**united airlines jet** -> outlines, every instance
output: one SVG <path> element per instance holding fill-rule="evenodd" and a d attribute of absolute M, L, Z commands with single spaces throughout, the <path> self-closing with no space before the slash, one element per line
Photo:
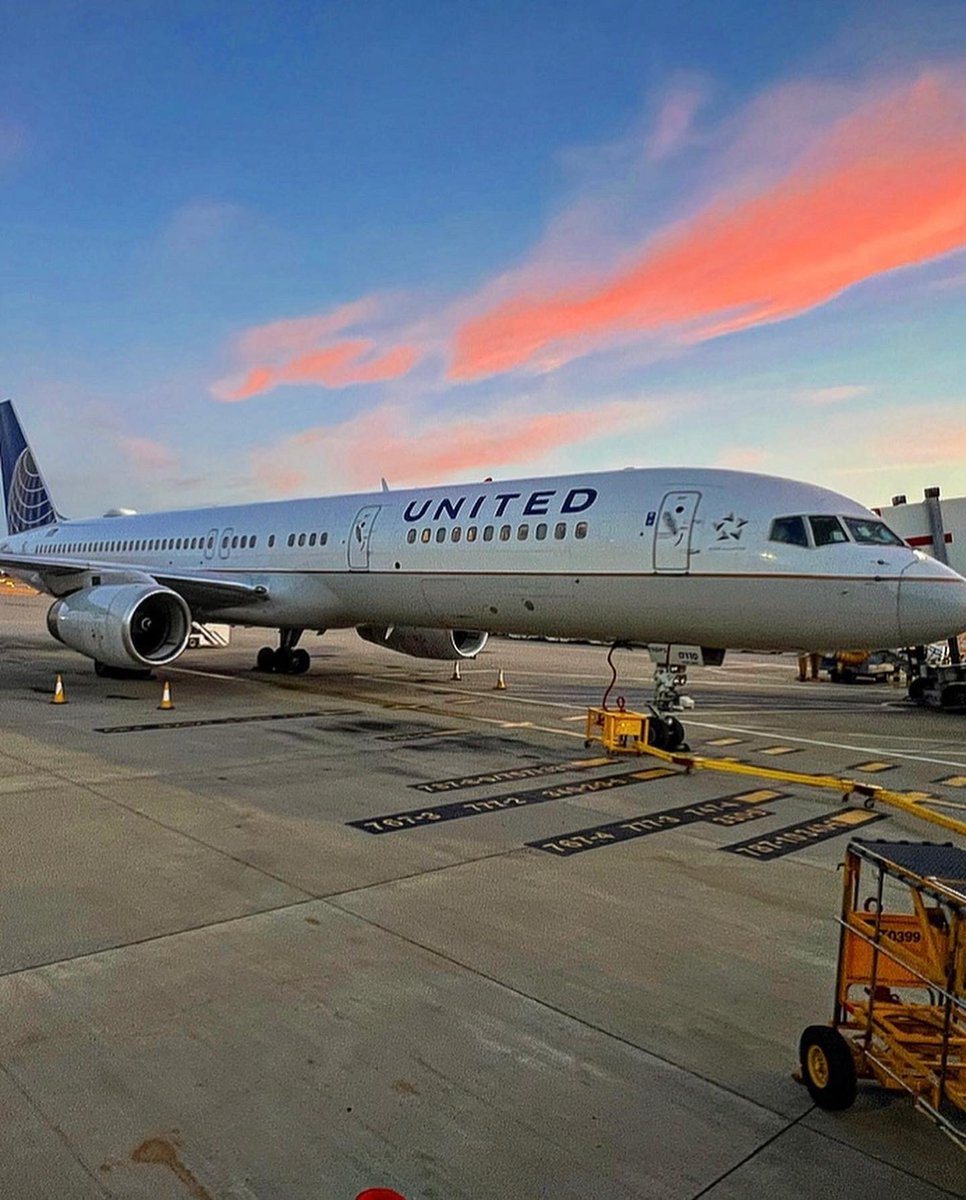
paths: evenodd
<path fill-rule="evenodd" d="M 434 659 L 472 658 L 493 632 L 611 640 L 775 649 L 905 646 L 936 640 L 966 629 L 966 579 L 909 546 L 867 508 L 823 487 L 760 475 L 707 468 L 642 469 L 468 484 L 145 514 L 117 512 L 98 519 L 67 520 L 58 513 L 9 400 L 0 404 L 0 452 L 8 533 L 0 542 L 0 568 L 55 597 L 46 621 L 54 638 L 94 660 L 97 673 L 150 670 L 173 662 L 186 649 L 193 619 L 278 629 L 279 643 L 258 652 L 260 669 L 297 674 L 309 669 L 310 655 L 298 645 L 303 631 L 355 626 L 363 638 L 399 652 Z"/>

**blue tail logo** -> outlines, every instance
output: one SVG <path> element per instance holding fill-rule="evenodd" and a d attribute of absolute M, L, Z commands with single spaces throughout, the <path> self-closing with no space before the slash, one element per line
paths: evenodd
<path fill-rule="evenodd" d="M 46 484 L 27 443 L 11 401 L 0 402 L 0 466 L 2 470 L 4 497 L 8 533 L 12 535 L 51 524 L 61 519 L 51 500 Z"/>

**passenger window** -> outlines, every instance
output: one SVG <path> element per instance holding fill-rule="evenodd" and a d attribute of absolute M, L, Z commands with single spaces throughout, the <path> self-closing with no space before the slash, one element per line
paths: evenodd
<path fill-rule="evenodd" d="M 845 522 L 855 541 L 861 544 L 883 545 L 906 546 L 905 542 L 882 522 L 871 519 L 845 517 Z"/>
<path fill-rule="evenodd" d="M 296 535 L 293 533 L 289 533 L 287 540 L 287 545 L 290 547 L 294 547 L 296 538 Z"/>
<path fill-rule="evenodd" d="M 417 532 L 415 528 L 410 528 L 407 533 L 407 543 L 412 544 L 416 542 Z"/>
<path fill-rule="evenodd" d="M 500 527 L 499 535 L 499 539 L 504 542 L 510 539 L 512 531 L 510 525 L 504 525 Z"/>
<path fill-rule="evenodd" d="M 432 534 L 430 528 L 424 528 L 420 536 L 421 538 L 421 542 L 425 544 L 430 542 Z"/>
<path fill-rule="evenodd" d="M 313 532 L 309 535 L 309 539 L 308 543 L 310 547 L 314 547 L 316 544 L 317 536 L 315 532 Z"/>
<path fill-rule="evenodd" d="M 249 539 L 249 548 L 254 548 L 256 544 L 257 539 L 257 535 L 251 535 Z"/>
<path fill-rule="evenodd" d="M 320 546 L 325 546 L 327 543 L 327 532 L 324 531 L 320 534 L 319 541 Z"/>
<path fill-rule="evenodd" d="M 298 547 L 304 547 L 306 542 L 306 534 L 303 532 L 298 535 Z"/>
<path fill-rule="evenodd" d="M 548 527 L 546 523 L 539 523 L 535 528 L 535 536 L 537 540 L 545 540 L 548 532 Z"/>
<path fill-rule="evenodd" d="M 466 536 L 466 540 L 469 542 L 474 542 L 477 538 L 477 527 L 473 526 L 467 527 Z"/>
<path fill-rule="evenodd" d="M 239 539 L 238 534 L 232 537 L 231 543 L 232 549 L 238 548 L 239 543 Z"/>
<path fill-rule="evenodd" d="M 437 543 L 441 543 L 445 541 L 446 537 L 446 531 L 444 527 L 439 527 L 436 531 L 435 537 Z"/>
<path fill-rule="evenodd" d="M 228 536 L 224 536 L 222 542 L 222 549 L 228 549 L 230 543 L 230 539 Z"/>
<path fill-rule="evenodd" d="M 557 540 L 561 540 L 565 538 L 566 534 L 566 522 L 559 522 L 555 525 L 554 532 L 554 538 Z"/>
<path fill-rule="evenodd" d="M 798 516 L 778 518 L 772 521 L 769 533 L 769 540 L 780 543 L 807 547 L 809 543 L 803 518 Z"/>
<path fill-rule="evenodd" d="M 587 537 L 588 529 L 588 523 L 585 521 L 581 521 L 576 524 L 574 531 L 575 538 L 579 539 L 583 539 Z"/>
<path fill-rule="evenodd" d="M 494 527 L 491 525 L 486 525 L 483 530 L 483 539 L 485 542 L 489 542 L 493 540 L 494 532 Z"/>
<path fill-rule="evenodd" d="M 529 535 L 529 525 L 525 523 L 518 526 L 517 533 L 517 540 L 524 541 L 528 539 Z"/>
<path fill-rule="evenodd" d="M 460 526 L 454 526 L 451 533 L 451 539 L 454 543 L 460 541 L 462 533 Z"/>
<path fill-rule="evenodd" d="M 848 542 L 848 537 L 837 517 L 831 516 L 810 516 L 809 520 L 815 545 L 820 547 L 828 545 Z"/>

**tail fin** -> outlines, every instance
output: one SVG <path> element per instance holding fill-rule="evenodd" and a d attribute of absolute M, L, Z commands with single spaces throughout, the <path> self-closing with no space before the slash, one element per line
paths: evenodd
<path fill-rule="evenodd" d="M 0 467 L 2 471 L 4 498 L 8 532 L 12 535 L 51 524 L 61 519 L 52 502 L 45 482 L 38 468 L 10 400 L 0 401 Z"/>

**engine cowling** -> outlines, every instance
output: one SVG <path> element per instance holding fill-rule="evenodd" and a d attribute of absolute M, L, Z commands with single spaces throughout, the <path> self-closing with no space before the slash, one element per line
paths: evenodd
<path fill-rule="evenodd" d="M 413 627 L 387 627 L 361 626 L 356 629 L 360 637 L 367 641 L 414 657 L 449 661 L 473 658 L 483 649 L 488 639 L 487 632 Z"/>
<path fill-rule="evenodd" d="M 47 625 L 51 635 L 66 645 L 108 666 L 119 669 L 146 668 L 165 665 L 175 660 L 186 648 L 191 630 L 191 613 L 185 601 L 176 592 L 163 587 L 140 584 L 96 585 L 55 601 L 48 612 Z"/>

